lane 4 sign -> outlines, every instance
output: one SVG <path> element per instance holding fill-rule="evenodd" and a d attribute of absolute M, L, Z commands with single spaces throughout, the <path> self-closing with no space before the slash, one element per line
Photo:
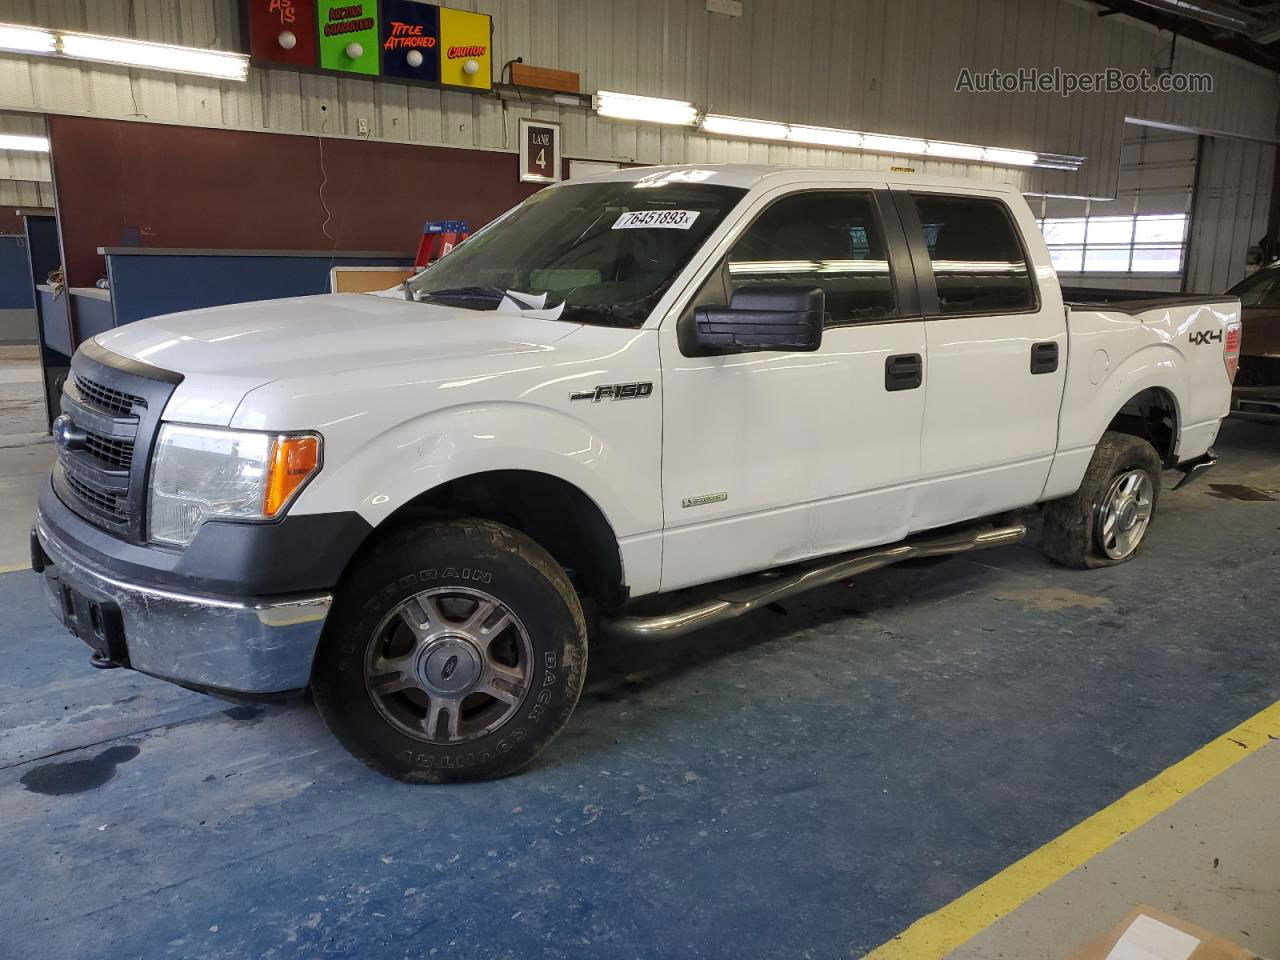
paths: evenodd
<path fill-rule="evenodd" d="M 559 123 L 537 121 L 521 118 L 519 122 L 520 146 L 520 182 L 554 183 L 562 179 L 562 162 L 560 140 L 561 132 Z"/>

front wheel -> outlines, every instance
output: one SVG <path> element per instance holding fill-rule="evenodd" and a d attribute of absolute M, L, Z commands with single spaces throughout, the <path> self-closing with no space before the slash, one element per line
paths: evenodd
<path fill-rule="evenodd" d="M 1143 545 L 1159 499 L 1162 464 L 1159 456 L 1150 443 L 1136 436 L 1108 431 L 1097 446 L 1081 485 L 1074 495 L 1046 504 L 1043 518 L 1042 549 L 1051 560 L 1069 567 L 1090 568 L 1114 565 L 1131 559 Z"/>
<path fill-rule="evenodd" d="M 581 606 L 565 573 L 543 549 L 522 534 L 493 522 L 472 520 L 428 523 L 397 533 L 370 549 L 340 587 L 317 656 L 312 682 L 316 705 L 334 735 L 350 752 L 377 771 L 408 782 L 436 782 L 495 778 L 514 772 L 544 749 L 567 721 L 578 700 L 585 674 L 587 634 Z"/>

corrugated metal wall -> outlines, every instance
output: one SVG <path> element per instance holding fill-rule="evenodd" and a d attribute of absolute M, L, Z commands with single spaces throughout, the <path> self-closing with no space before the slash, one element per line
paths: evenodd
<path fill-rule="evenodd" d="M 1204 137 L 1195 205 L 1192 213 L 1190 257 L 1187 289 L 1199 292 L 1222 292 L 1245 277 L 1247 248 L 1263 237 L 1267 230 L 1276 147 L 1268 144 L 1230 139 Z"/>
<path fill-rule="evenodd" d="M 1167 60 L 1168 37 L 1122 16 L 1099 18 L 1097 8 L 1076 0 L 745 0 L 741 19 L 706 12 L 703 0 L 476 0 L 448 4 L 493 14 L 495 66 L 510 58 L 579 71 L 585 90 L 608 89 L 689 99 L 717 112 L 1085 155 L 1090 159 L 1080 174 L 1014 170 L 987 166 L 911 161 L 916 168 L 1010 180 L 1026 190 L 1097 196 L 1114 196 L 1125 115 L 1262 136 L 1274 134 L 1280 91 L 1268 72 L 1191 43 L 1178 44 L 1177 69 L 1213 73 L 1215 92 L 1201 95 L 1152 95 L 956 94 L 953 89 L 961 66 L 977 71 L 1050 64 L 1077 71 L 1151 68 Z M 368 119 L 374 138 L 503 150 L 510 146 L 517 115 L 562 120 L 566 156 L 640 162 L 746 160 L 884 167 L 893 161 L 883 156 L 725 141 L 675 129 L 606 122 L 575 108 L 502 107 L 495 99 L 365 79 L 304 75 L 281 69 L 255 69 L 246 85 L 5 55 L 0 58 L 0 108 L 355 137 L 358 119 Z M 0 0 L 0 21 L 34 23 L 224 49 L 240 48 L 237 0 Z"/>
<path fill-rule="evenodd" d="M 47 154 L 24 151 L 0 150 L 0 207 L 19 206 L 53 206 L 53 199 L 49 159 Z M 0 115 L 0 134 L 46 135 L 43 117 L 11 113 Z"/>

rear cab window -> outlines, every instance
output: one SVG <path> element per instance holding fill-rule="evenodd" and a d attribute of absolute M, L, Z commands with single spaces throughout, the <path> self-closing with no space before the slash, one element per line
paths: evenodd
<path fill-rule="evenodd" d="M 1033 313 L 1038 307 L 1037 292 L 1027 254 L 1008 206 L 998 198 L 912 193 L 911 198 L 929 260 L 928 268 L 937 291 L 938 313 L 944 315 Z"/>

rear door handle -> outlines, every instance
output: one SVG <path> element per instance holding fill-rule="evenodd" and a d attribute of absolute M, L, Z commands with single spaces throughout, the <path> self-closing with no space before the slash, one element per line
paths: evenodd
<path fill-rule="evenodd" d="M 1058 369 L 1059 361 L 1059 348 L 1056 341 L 1034 343 L 1031 349 L 1030 371 L 1033 375 L 1053 373 Z"/>
<path fill-rule="evenodd" d="M 890 391 L 898 391 L 919 388 L 923 381 L 923 362 L 920 354 L 890 355 L 885 361 L 885 390 Z"/>

